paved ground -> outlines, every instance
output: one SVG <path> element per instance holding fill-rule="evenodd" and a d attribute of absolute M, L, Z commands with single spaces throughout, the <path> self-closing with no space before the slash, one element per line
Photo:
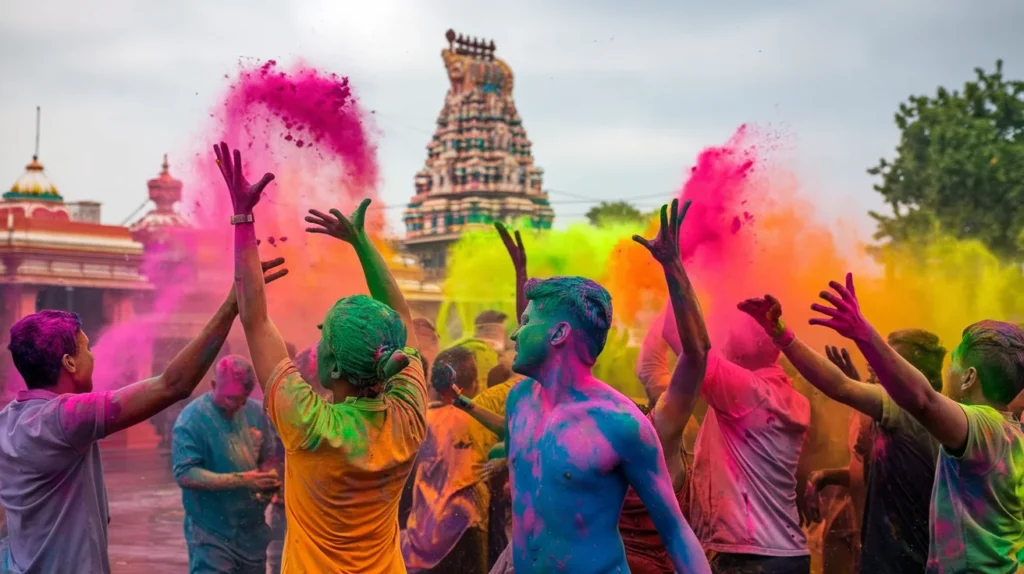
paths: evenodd
<path fill-rule="evenodd" d="M 187 552 L 184 541 L 182 527 L 183 512 L 181 506 L 180 491 L 174 482 L 167 455 L 154 448 L 111 448 L 103 448 L 104 471 L 110 506 L 109 553 L 114 574 L 175 574 L 187 572 Z"/>

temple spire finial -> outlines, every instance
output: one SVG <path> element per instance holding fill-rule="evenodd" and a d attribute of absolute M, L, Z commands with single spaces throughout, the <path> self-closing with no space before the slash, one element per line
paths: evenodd
<path fill-rule="evenodd" d="M 35 145 L 33 159 L 33 161 L 37 161 L 39 156 L 40 148 L 41 117 L 41 106 L 37 105 L 36 112 L 36 122 Z"/>
<path fill-rule="evenodd" d="M 164 152 L 163 159 L 161 175 L 165 174 L 169 174 L 169 167 L 168 154 Z"/>

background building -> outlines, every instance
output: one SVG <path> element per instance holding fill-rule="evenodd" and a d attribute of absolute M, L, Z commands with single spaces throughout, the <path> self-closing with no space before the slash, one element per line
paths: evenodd
<path fill-rule="evenodd" d="M 465 229 L 491 226 L 493 222 L 528 218 L 536 228 L 550 228 L 554 215 L 542 186 L 543 171 L 534 164 L 531 147 L 513 98 L 513 74 L 509 65 L 494 56 L 495 43 L 461 37 L 451 30 L 445 34 L 450 47 L 442 51 L 442 57 L 451 83 L 430 142 L 425 166 L 415 175 L 415 193 L 404 213 L 406 232 L 405 248 L 418 257 L 428 277 L 440 277 L 446 264 L 446 250 Z"/>

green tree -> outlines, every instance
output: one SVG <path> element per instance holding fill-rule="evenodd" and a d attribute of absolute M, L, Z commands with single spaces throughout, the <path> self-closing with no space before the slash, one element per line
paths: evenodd
<path fill-rule="evenodd" d="M 622 221 L 641 221 L 647 219 L 647 214 L 642 213 L 631 204 L 625 201 L 606 202 L 602 201 L 599 205 L 593 207 L 584 215 L 592 225 L 599 225 L 611 222 Z"/>
<path fill-rule="evenodd" d="M 914 96 L 899 106 L 894 122 L 902 132 L 895 159 L 883 159 L 867 172 L 882 179 L 875 187 L 891 208 L 892 214 L 869 213 L 879 225 L 874 239 L 897 244 L 910 243 L 939 229 L 956 237 L 979 239 L 999 256 L 1021 259 L 1024 254 L 1024 92 L 1024 82 L 1004 79 L 1001 59 L 991 74 L 977 67 L 975 80 L 966 82 L 961 90 L 950 91 L 940 87 L 934 97 Z"/>

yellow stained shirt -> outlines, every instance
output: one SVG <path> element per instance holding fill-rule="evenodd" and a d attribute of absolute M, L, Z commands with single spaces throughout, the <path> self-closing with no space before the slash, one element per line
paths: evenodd
<path fill-rule="evenodd" d="M 426 432 L 426 388 L 422 363 L 416 350 L 405 349 L 411 364 L 388 382 L 379 398 L 351 398 L 340 404 L 328 404 L 301 377 L 290 359 L 284 359 L 273 371 L 264 405 L 285 447 L 284 498 L 288 527 L 283 550 L 282 573 L 390 574 L 407 572 L 400 551 L 398 512 L 400 496 Z"/>

